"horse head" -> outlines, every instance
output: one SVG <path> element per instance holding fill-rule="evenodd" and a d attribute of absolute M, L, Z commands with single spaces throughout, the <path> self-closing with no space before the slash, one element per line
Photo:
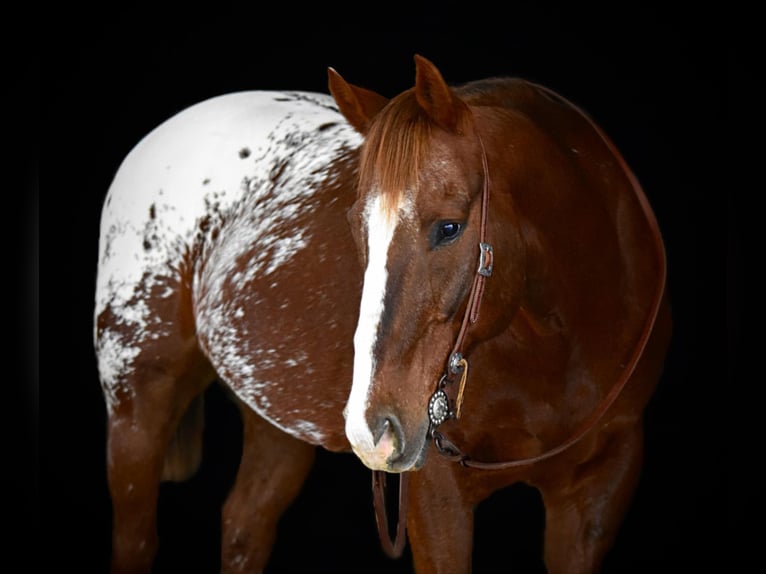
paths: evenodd
<path fill-rule="evenodd" d="M 360 158 L 358 197 L 348 216 L 365 275 L 359 317 L 354 339 L 355 354 L 352 387 L 345 411 L 347 436 L 356 455 L 371 469 L 400 472 L 419 468 L 423 464 L 429 437 L 429 402 L 460 333 L 477 270 L 482 234 L 486 232 L 486 196 L 491 185 L 492 162 L 488 162 L 485 144 L 496 136 L 481 129 L 481 110 L 471 108 L 446 83 L 437 68 L 425 58 L 416 55 L 416 85 L 390 100 L 347 83 L 332 68 L 329 72 L 329 87 L 344 117 L 365 137 Z M 522 264 L 505 266 L 502 293 L 487 289 L 493 311 L 471 328 L 465 344 L 469 347 L 473 339 L 490 336 L 505 321 L 523 281 Z M 501 237 L 503 261 L 524 259 L 519 233 L 505 225 Z M 504 222 L 512 222 L 512 212 L 504 215 Z M 489 224 L 490 234 L 500 230 Z"/>

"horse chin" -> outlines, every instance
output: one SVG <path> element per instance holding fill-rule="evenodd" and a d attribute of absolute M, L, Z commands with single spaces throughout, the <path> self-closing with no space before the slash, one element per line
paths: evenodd
<path fill-rule="evenodd" d="M 425 463 L 428 450 L 429 441 L 426 439 L 423 443 L 423 445 L 413 465 L 409 470 L 412 471 L 416 471 L 421 469 Z"/>

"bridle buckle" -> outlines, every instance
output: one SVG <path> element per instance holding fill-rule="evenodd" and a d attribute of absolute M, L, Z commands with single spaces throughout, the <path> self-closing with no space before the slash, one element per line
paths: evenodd
<path fill-rule="evenodd" d="M 479 266 L 477 273 L 482 276 L 487 277 L 491 276 L 493 268 L 494 260 L 493 248 L 491 244 L 480 242 L 479 245 L 480 250 L 479 261 Z"/>

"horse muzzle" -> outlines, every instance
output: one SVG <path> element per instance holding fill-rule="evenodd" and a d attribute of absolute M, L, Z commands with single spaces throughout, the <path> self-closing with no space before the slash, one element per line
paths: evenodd
<path fill-rule="evenodd" d="M 397 473 L 420 469 L 425 461 L 425 455 L 428 444 L 427 435 L 428 426 L 427 421 L 408 436 L 399 418 L 391 414 L 375 418 L 369 428 L 371 432 L 365 437 L 355 437 L 347 431 L 353 451 L 366 467 L 371 469 Z"/>

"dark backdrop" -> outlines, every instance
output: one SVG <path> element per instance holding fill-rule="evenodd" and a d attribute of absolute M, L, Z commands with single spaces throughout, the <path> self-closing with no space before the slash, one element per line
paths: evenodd
<path fill-rule="evenodd" d="M 433 60 L 451 84 L 494 75 L 520 76 L 549 86 L 587 110 L 614 140 L 642 183 L 664 233 L 669 261 L 669 287 L 675 315 L 675 334 L 662 382 L 647 412 L 647 454 L 639 491 L 605 567 L 606 572 L 664 572 L 729 565 L 728 529 L 743 514 L 747 501 L 730 490 L 725 471 L 728 451 L 722 424 L 728 404 L 719 390 L 733 381 L 725 357 L 735 354 L 736 300 L 725 293 L 737 282 L 732 190 L 719 187 L 726 153 L 721 143 L 727 116 L 730 57 L 723 17 L 683 12 L 645 3 L 612 3 L 595 11 L 573 2 L 569 8 L 529 7 L 535 3 L 409 2 L 406 8 L 390 2 L 342 6 L 337 3 L 268 6 L 258 2 L 185 3 L 176 10 L 125 3 L 98 9 L 49 13 L 48 32 L 39 34 L 40 67 L 26 70 L 38 91 L 28 101 L 39 107 L 41 146 L 35 146 L 28 171 L 29 243 L 27 300 L 35 302 L 39 283 L 39 361 L 34 341 L 27 374 L 41 372 L 38 417 L 35 386 L 25 409 L 39 425 L 39 487 L 30 503 L 39 510 L 46 543 L 36 555 L 81 572 L 106 572 L 109 552 L 110 509 L 105 476 L 105 416 L 92 347 L 92 321 L 100 208 L 110 180 L 125 154 L 156 124 L 199 100 L 230 91 L 285 88 L 326 92 L 326 68 L 332 65 L 349 81 L 391 97 L 414 83 L 414 52 Z M 284 517 L 269 572 L 410 572 L 409 557 L 393 562 L 382 555 L 375 531 L 369 472 L 350 456 L 322 452 L 303 493 Z M 163 487 L 160 509 L 161 550 L 157 572 L 216 572 L 219 548 L 219 506 L 233 478 L 240 441 L 237 414 L 215 388 L 209 393 L 205 464 L 190 483 Z M 476 541 L 476 572 L 502 571 L 514 559 L 518 572 L 540 572 L 542 508 L 536 493 L 518 486 L 479 507 Z M 38 241 L 43 265 L 35 271 Z"/>

